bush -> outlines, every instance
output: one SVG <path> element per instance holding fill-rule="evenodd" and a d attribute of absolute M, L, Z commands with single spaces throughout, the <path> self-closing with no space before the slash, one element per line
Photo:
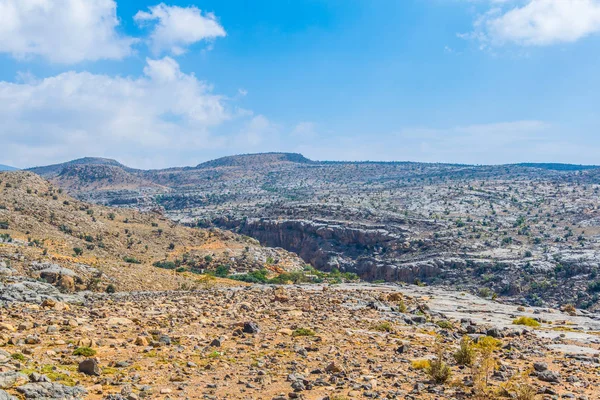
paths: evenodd
<path fill-rule="evenodd" d="M 116 287 L 112 284 L 110 284 L 106 286 L 105 292 L 111 294 L 116 292 Z"/>
<path fill-rule="evenodd" d="M 454 358 L 458 365 L 462 365 L 469 366 L 472 364 L 475 354 L 473 342 L 471 338 L 467 336 L 463 336 L 460 342 L 460 346 L 458 350 L 454 354 Z"/>
<path fill-rule="evenodd" d="M 73 355 L 77 356 L 81 356 L 90 357 L 95 355 L 96 354 L 96 350 L 86 346 L 82 346 L 84 347 L 78 347 L 78 348 L 74 350 Z"/>
<path fill-rule="evenodd" d="M 73 248 L 73 249 L 75 256 L 79 256 L 83 254 L 83 249 L 77 247 Z"/>
<path fill-rule="evenodd" d="M 5 230 L 9 229 L 9 225 L 10 225 L 8 221 L 0 221 L 0 229 L 4 229 Z"/>
<path fill-rule="evenodd" d="M 520 317 L 513 320 L 513 324 L 516 325 L 522 325 L 532 327 L 539 327 L 540 323 L 536 320 L 532 318 L 528 317 Z"/>
<path fill-rule="evenodd" d="M 269 280 L 268 283 L 273 284 L 285 284 L 291 282 L 295 284 L 302 283 L 307 283 L 313 280 L 302 272 L 290 272 L 288 273 L 283 273 Z"/>
<path fill-rule="evenodd" d="M 441 347 L 438 351 L 437 357 L 429 362 L 429 366 L 425 370 L 426 372 L 431 378 L 435 383 L 442 384 L 446 382 L 450 379 L 451 375 L 451 371 L 448 365 L 444 361 L 444 351 Z"/>
<path fill-rule="evenodd" d="M 449 330 L 454 328 L 453 324 L 450 321 L 446 320 L 440 320 L 435 323 L 440 327 L 440 328 Z"/>
<path fill-rule="evenodd" d="M 430 360 L 424 359 L 421 359 L 417 360 L 413 360 L 411 363 L 412 368 L 418 370 L 425 370 L 429 368 L 430 366 Z"/>
<path fill-rule="evenodd" d="M 519 384 L 514 386 L 514 399 L 519 400 L 535 400 L 537 395 L 537 390 L 532 387 L 532 386 L 525 384 Z"/>
<path fill-rule="evenodd" d="M 251 283 L 267 283 L 268 281 L 267 275 L 269 273 L 266 269 L 262 269 L 258 271 L 253 271 L 247 274 L 231 275 L 228 277 L 231 279 Z"/>
<path fill-rule="evenodd" d="M 392 325 L 388 322 L 382 322 L 372 327 L 372 329 L 373 329 L 380 332 L 391 332 L 394 330 L 393 329 Z"/>
<path fill-rule="evenodd" d="M 12 355 L 11 353 L 11 358 L 19 361 L 24 362 L 26 359 L 24 355 L 20 353 L 13 353 Z"/>
<path fill-rule="evenodd" d="M 298 328 L 293 332 L 292 336 L 296 337 L 303 336 L 315 336 L 315 332 L 309 328 Z"/>
<path fill-rule="evenodd" d="M 490 336 L 483 336 L 485 337 L 480 337 L 475 345 L 475 347 L 478 351 L 486 353 L 491 353 L 496 350 L 499 349 L 502 343 L 501 341 Z"/>
<path fill-rule="evenodd" d="M 588 284 L 588 292 L 592 293 L 599 292 L 600 292 L 600 281 L 594 281 Z"/>
<path fill-rule="evenodd" d="M 133 264 L 141 264 L 141 261 L 140 261 L 133 257 L 127 256 L 126 255 L 123 259 L 125 262 Z"/>
<path fill-rule="evenodd" d="M 153 263 L 153 266 L 164 269 L 169 269 L 171 270 L 176 268 L 177 266 L 174 262 L 164 260 L 166 261 L 155 261 L 157 262 Z"/>
<path fill-rule="evenodd" d="M 223 278 L 227 277 L 228 274 L 229 276 L 230 269 L 228 266 L 224 265 L 219 265 L 215 270 L 215 274 L 217 277 L 221 277 Z"/>

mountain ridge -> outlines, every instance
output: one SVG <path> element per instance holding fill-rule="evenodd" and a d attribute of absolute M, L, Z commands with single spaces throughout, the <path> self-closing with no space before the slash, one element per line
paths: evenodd
<path fill-rule="evenodd" d="M 75 165 L 107 165 L 119 167 L 127 171 L 147 172 L 160 171 L 182 170 L 199 169 L 217 167 L 237 166 L 277 163 L 316 164 L 395 164 L 468 167 L 484 168 L 489 167 L 503 167 L 512 166 L 552 170 L 571 171 L 597 169 L 600 165 L 548 162 L 527 162 L 496 164 L 471 164 L 440 162 L 431 162 L 396 160 L 392 161 L 370 160 L 351 161 L 347 160 L 311 160 L 300 153 L 282 152 L 264 152 L 229 155 L 202 162 L 194 166 L 155 168 L 145 170 L 127 166 L 112 158 L 96 157 L 83 157 L 60 163 L 32 167 L 25 169 L 43 176 L 58 173 L 65 167 Z M 0 165 L 1 167 L 14 168 L 9 166 Z"/>

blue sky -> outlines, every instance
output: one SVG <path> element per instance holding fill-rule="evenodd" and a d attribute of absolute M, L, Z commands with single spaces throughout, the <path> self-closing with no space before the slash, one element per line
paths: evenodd
<path fill-rule="evenodd" d="M 159 2 L 112 0 L 0 0 L 0 120 L 1 163 L 21 167 L 54 163 L 85 156 L 111 157 L 134 167 L 153 168 L 192 164 L 229 154 L 269 151 L 294 151 L 319 160 L 400 160 L 489 164 L 531 161 L 600 164 L 599 104 L 600 96 L 600 0 L 405 0 L 181 1 Z"/>

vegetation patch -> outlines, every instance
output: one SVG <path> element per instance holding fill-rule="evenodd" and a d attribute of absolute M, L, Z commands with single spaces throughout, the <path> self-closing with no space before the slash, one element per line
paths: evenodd
<path fill-rule="evenodd" d="M 530 317 L 527 317 L 523 316 L 515 319 L 513 322 L 514 325 L 520 325 L 532 327 L 538 327 L 542 325 L 536 320 Z"/>
<path fill-rule="evenodd" d="M 316 333 L 311 329 L 309 328 L 297 328 L 297 329 L 293 331 L 292 335 L 295 337 L 306 336 L 315 336 Z"/>
<path fill-rule="evenodd" d="M 82 346 L 84 347 L 78 347 L 78 348 L 74 350 L 73 355 L 78 356 L 82 356 L 89 357 L 93 356 L 97 353 L 96 350 L 86 346 Z"/>

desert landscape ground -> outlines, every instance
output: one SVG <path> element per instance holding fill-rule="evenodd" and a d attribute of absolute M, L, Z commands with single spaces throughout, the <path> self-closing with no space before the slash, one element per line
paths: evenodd
<path fill-rule="evenodd" d="M 228 157 L 194 167 L 154 171 L 133 170 L 106 159 L 85 159 L 62 165 L 0 174 L 0 398 L 99 399 L 173 398 L 236 399 L 348 399 L 355 398 L 424 399 L 598 399 L 600 355 L 600 317 L 597 310 L 597 169 L 565 165 L 520 165 L 488 167 L 435 164 L 313 162 L 299 155 L 278 153 Z"/>

